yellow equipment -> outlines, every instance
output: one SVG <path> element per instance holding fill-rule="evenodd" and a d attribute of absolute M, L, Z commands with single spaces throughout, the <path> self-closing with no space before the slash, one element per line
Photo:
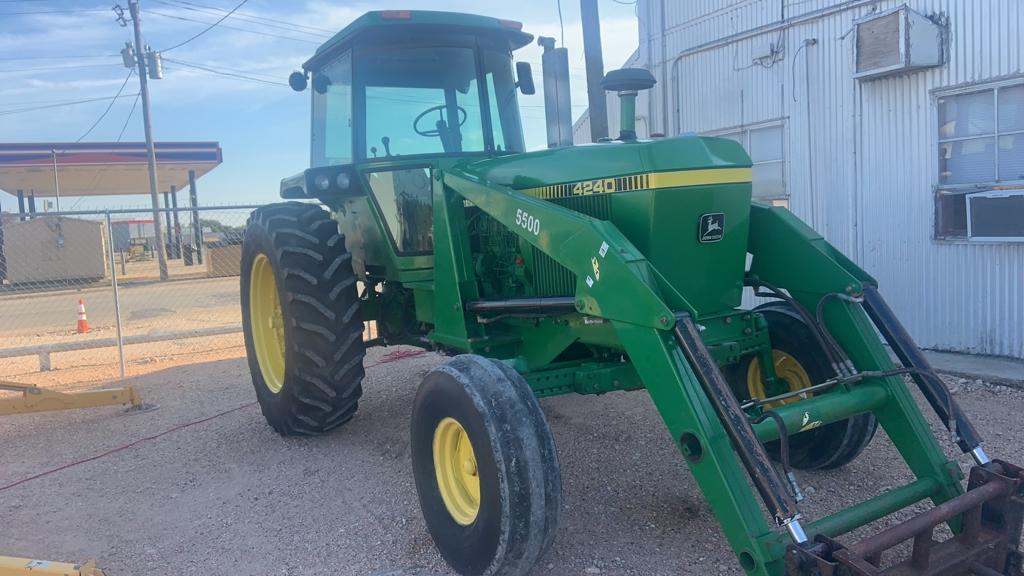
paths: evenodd
<path fill-rule="evenodd" d="M 0 380 L 0 390 L 8 390 L 22 393 L 21 397 L 0 399 L 0 416 L 17 414 L 74 409 L 114 405 L 129 405 L 133 410 L 144 406 L 139 394 L 130 386 L 118 388 L 70 393 L 58 392 L 35 386 Z M 5 573 L 0 570 L 0 576 Z"/>
<path fill-rule="evenodd" d="M 65 563 L 26 558 L 10 557 L 0 557 L 0 576 L 105 576 L 103 571 L 96 567 L 95 562 L 91 560 L 80 564 Z"/>

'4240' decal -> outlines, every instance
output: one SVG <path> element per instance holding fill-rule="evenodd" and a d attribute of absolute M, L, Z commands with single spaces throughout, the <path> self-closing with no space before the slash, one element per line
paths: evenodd
<path fill-rule="evenodd" d="M 572 194 L 576 196 L 615 192 L 617 187 L 615 178 L 607 178 L 587 181 L 583 181 L 575 183 L 572 188 Z"/>

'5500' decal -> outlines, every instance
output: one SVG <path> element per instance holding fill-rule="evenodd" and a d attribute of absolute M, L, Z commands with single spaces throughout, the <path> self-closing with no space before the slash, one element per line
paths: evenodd
<path fill-rule="evenodd" d="M 522 228 L 536 236 L 539 235 L 541 224 L 540 220 L 521 209 L 517 209 L 515 223 Z"/>

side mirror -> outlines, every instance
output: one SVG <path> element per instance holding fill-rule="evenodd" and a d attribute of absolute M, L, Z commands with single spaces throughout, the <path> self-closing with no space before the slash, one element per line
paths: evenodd
<path fill-rule="evenodd" d="M 529 62 L 516 62 L 516 69 L 517 85 L 521 93 L 525 95 L 532 95 L 536 93 L 535 85 L 532 72 L 532 68 Z"/>
<path fill-rule="evenodd" d="M 288 82 L 289 86 L 296 92 L 303 92 L 307 87 L 308 81 L 305 73 L 299 71 L 295 71 L 289 75 Z"/>
<path fill-rule="evenodd" d="M 325 94 L 332 83 L 330 78 L 323 74 L 318 73 L 314 75 L 312 83 L 314 91 L 320 94 Z"/>

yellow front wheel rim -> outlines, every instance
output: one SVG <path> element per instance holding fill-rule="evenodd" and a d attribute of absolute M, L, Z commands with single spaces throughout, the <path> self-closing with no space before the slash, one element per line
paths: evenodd
<path fill-rule="evenodd" d="M 252 336 L 257 362 L 266 387 L 273 393 L 278 394 L 284 386 L 285 354 L 284 321 L 278 292 L 271 262 L 265 254 L 258 254 L 253 263 L 250 277 L 249 306 L 250 321 Z"/>
<path fill-rule="evenodd" d="M 800 362 L 790 355 L 774 348 L 772 354 L 776 377 L 784 380 L 788 385 L 789 391 L 803 390 L 812 386 L 810 377 Z M 747 389 L 751 399 L 763 399 L 768 396 L 762 378 L 760 363 L 758 358 L 754 358 L 749 365 L 747 373 Z M 764 405 L 765 409 L 771 409 L 800 400 L 801 396 L 795 396 Z"/>
<path fill-rule="evenodd" d="M 462 526 L 468 526 L 474 522 L 479 512 L 480 504 L 480 484 L 475 453 L 468 435 L 462 425 L 457 420 L 446 416 L 436 427 L 433 440 L 433 459 L 438 488 L 447 510 L 455 521 Z"/>

